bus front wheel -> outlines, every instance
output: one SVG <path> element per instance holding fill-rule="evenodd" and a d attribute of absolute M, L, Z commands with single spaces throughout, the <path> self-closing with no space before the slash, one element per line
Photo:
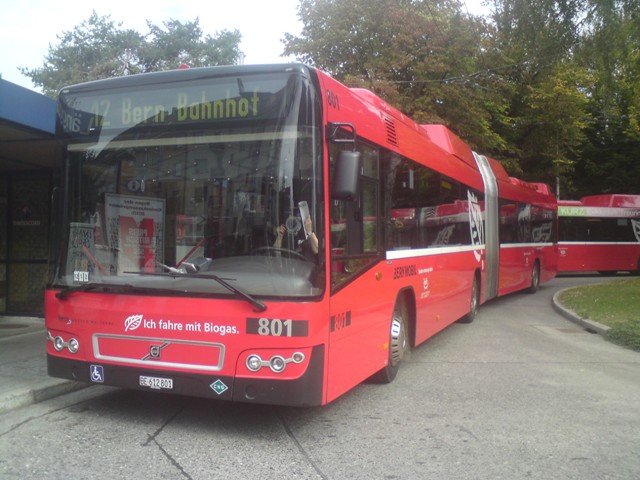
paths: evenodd
<path fill-rule="evenodd" d="M 401 362 L 408 355 L 410 348 L 408 322 L 409 317 L 408 308 L 403 297 L 399 297 L 396 301 L 390 324 L 388 358 L 387 365 L 382 369 L 374 374 L 369 380 L 374 383 L 391 383 L 396 377 Z"/>

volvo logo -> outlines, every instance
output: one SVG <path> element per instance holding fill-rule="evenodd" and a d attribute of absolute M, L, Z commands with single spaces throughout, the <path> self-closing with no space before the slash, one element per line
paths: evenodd
<path fill-rule="evenodd" d="M 143 361 L 150 360 L 155 360 L 160 358 L 162 350 L 170 345 L 170 342 L 164 342 L 163 344 L 159 345 L 151 345 L 149 349 L 149 354 L 148 354 L 142 358 Z"/>

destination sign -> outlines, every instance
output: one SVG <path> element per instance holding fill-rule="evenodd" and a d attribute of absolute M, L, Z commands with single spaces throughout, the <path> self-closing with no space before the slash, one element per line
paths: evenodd
<path fill-rule="evenodd" d="M 558 217 L 586 217 L 619 218 L 640 218 L 640 209 L 635 208 L 613 207 L 572 206 L 558 206 Z"/>
<path fill-rule="evenodd" d="M 288 76 L 277 75 L 268 77 L 208 79 L 206 84 L 202 81 L 159 86 L 151 85 L 143 89 L 138 87 L 125 91 L 121 89 L 88 94 L 82 93 L 62 92 L 58 112 L 59 125 L 65 133 L 82 136 L 99 134 L 102 130 L 127 129 L 138 126 L 177 125 L 199 122 L 214 122 L 271 118 L 283 112 L 281 108 L 295 92 L 286 91 L 296 87 L 294 82 L 287 82 Z"/>

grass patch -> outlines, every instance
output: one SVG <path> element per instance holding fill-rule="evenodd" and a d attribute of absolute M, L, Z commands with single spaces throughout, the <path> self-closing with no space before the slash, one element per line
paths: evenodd
<path fill-rule="evenodd" d="M 609 340 L 640 352 L 640 279 L 633 278 L 602 284 L 577 287 L 567 290 L 560 295 L 559 300 L 564 306 L 572 310 L 581 317 L 590 319 L 611 327 L 608 336 Z"/>

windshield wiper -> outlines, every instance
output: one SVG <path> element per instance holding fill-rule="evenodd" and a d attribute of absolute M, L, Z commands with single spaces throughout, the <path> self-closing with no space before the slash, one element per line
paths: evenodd
<path fill-rule="evenodd" d="M 211 259 L 204 259 L 204 256 L 202 260 L 197 259 L 192 263 L 184 262 L 179 268 L 171 267 L 157 261 L 155 262 L 170 271 L 166 275 L 174 277 L 191 277 L 193 273 L 198 273 L 211 264 Z M 245 300 L 253 306 L 255 312 L 262 312 L 268 309 L 266 305 L 246 292 L 230 284 L 219 276 L 208 272 L 199 276 L 203 278 L 211 278 L 225 288 Z M 126 272 L 129 273 L 150 274 L 145 272 Z"/>
<path fill-rule="evenodd" d="M 128 283 L 120 284 L 107 284 L 92 282 L 79 285 L 75 285 L 62 288 L 55 296 L 59 299 L 64 300 L 70 295 L 77 292 L 81 292 L 95 290 L 101 288 L 106 290 L 115 289 L 134 289 L 133 285 Z"/>
<path fill-rule="evenodd" d="M 259 300 L 256 299 L 247 293 L 228 283 L 224 280 L 216 275 L 212 274 L 202 275 L 206 278 L 211 278 L 230 291 L 234 293 L 244 299 L 251 304 L 254 308 L 254 312 L 264 312 L 267 308 L 265 304 Z"/>
<path fill-rule="evenodd" d="M 65 300 L 68 296 L 75 292 L 88 291 L 96 289 L 105 286 L 101 284 L 93 282 L 89 282 L 91 283 L 86 283 L 79 285 L 72 286 L 68 286 L 64 288 L 55 294 L 56 298 L 61 300 Z"/>

